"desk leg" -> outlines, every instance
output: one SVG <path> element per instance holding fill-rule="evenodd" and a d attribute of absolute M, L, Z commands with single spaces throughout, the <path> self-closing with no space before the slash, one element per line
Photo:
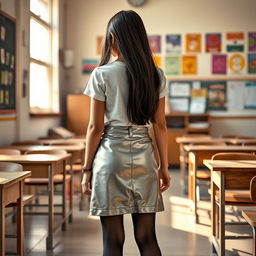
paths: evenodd
<path fill-rule="evenodd" d="M 212 179 L 211 182 L 211 222 L 212 234 L 212 238 L 211 245 L 213 254 L 214 253 L 216 253 L 216 250 L 213 241 L 216 237 L 217 232 L 216 231 L 216 226 L 218 222 L 216 216 L 216 204 L 215 200 L 216 190 L 216 186 Z"/>
<path fill-rule="evenodd" d="M 253 252 L 252 256 L 256 256 L 256 227 L 252 227 L 253 229 L 253 245 L 252 252 Z"/>
<path fill-rule="evenodd" d="M 72 158 L 70 158 L 70 173 L 71 177 L 70 182 L 70 202 L 69 200 L 70 206 L 69 204 L 70 212 L 71 212 L 69 216 L 69 223 L 72 223 L 73 221 L 73 167 Z"/>
<path fill-rule="evenodd" d="M 48 235 L 46 240 L 46 244 L 47 250 L 49 250 L 53 249 L 53 229 L 54 217 L 53 198 L 53 190 L 54 192 L 53 179 L 52 167 L 50 164 L 48 167 L 48 176 L 49 180 L 48 187 L 48 224 Z"/>
<path fill-rule="evenodd" d="M 23 256 L 24 254 L 24 234 L 23 217 L 23 205 L 22 201 L 23 195 L 23 182 L 20 182 L 19 185 L 19 197 L 17 201 L 17 251 L 18 255 Z"/>
<path fill-rule="evenodd" d="M 0 190 L 0 256 L 4 256 L 5 254 L 5 213 L 4 194 L 3 190 Z"/>
<path fill-rule="evenodd" d="M 219 193 L 220 191 L 220 196 L 219 217 L 219 228 L 220 246 L 220 256 L 225 256 L 225 189 L 224 172 L 221 172 L 221 179 L 220 188 Z"/>
<path fill-rule="evenodd" d="M 62 224 L 62 231 L 65 231 L 66 229 L 66 172 L 65 159 L 63 162 L 63 181 L 62 198 L 62 217 L 64 221 Z"/>

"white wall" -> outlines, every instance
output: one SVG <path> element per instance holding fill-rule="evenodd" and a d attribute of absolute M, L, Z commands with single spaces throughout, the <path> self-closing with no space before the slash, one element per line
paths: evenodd
<path fill-rule="evenodd" d="M 36 139 L 37 137 L 47 135 L 48 128 L 58 126 L 60 125 L 60 117 L 46 118 L 31 118 L 29 114 L 29 100 L 28 96 L 29 92 L 27 87 L 27 96 L 24 98 L 22 98 L 21 88 L 22 82 L 22 74 L 24 69 L 29 70 L 29 0 L 0 0 L 1 5 L 1 9 L 10 15 L 16 18 L 17 51 L 16 58 L 17 63 L 16 92 L 16 121 L 0 121 L 0 145 L 6 145 L 16 140 Z M 25 38 L 22 38 L 22 31 L 24 31 Z M 1 115 L 0 117 L 4 117 L 6 115 Z M 23 40 L 25 41 L 25 45 L 23 44 Z"/>
<path fill-rule="evenodd" d="M 81 74 L 81 62 L 83 58 L 100 58 L 96 54 L 96 36 L 104 34 L 108 20 L 117 12 L 121 10 L 133 9 L 139 13 L 143 20 L 148 34 L 159 34 L 164 35 L 168 33 L 179 33 L 184 34 L 190 32 L 197 32 L 201 33 L 212 32 L 223 32 L 256 31 L 256 21 L 255 16 L 256 4 L 256 0 L 217 0 L 213 1 L 209 0 L 148 0 L 144 6 L 139 8 L 132 8 L 126 0 L 66 0 L 67 13 L 65 21 L 66 25 L 66 48 L 74 51 L 74 67 L 66 72 L 66 88 L 64 93 L 81 93 L 85 86 L 89 77 Z M 223 120 L 218 119 L 212 122 L 212 135 L 217 136 L 226 133 L 234 133 L 244 135 L 256 135 L 256 119 L 244 120 L 229 119 Z"/>

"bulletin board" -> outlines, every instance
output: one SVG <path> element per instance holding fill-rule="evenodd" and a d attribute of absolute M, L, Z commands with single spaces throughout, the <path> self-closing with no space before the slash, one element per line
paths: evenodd
<path fill-rule="evenodd" d="M 14 113 L 16 108 L 15 104 L 16 86 L 16 26 L 16 22 L 15 18 L 11 17 L 6 13 L 0 10 L 0 114 L 9 113 Z"/>

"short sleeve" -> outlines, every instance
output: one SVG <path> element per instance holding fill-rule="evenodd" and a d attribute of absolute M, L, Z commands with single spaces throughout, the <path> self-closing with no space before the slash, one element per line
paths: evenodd
<path fill-rule="evenodd" d="M 159 75 L 160 79 L 160 89 L 159 98 L 160 98 L 164 97 L 168 95 L 168 90 L 166 82 L 166 78 L 162 69 L 158 68 Z"/>
<path fill-rule="evenodd" d="M 101 71 L 97 68 L 92 72 L 86 87 L 83 93 L 83 94 L 87 95 L 92 98 L 102 101 L 105 101 L 106 96 L 105 95 L 105 89 L 106 89 L 103 81 Z"/>

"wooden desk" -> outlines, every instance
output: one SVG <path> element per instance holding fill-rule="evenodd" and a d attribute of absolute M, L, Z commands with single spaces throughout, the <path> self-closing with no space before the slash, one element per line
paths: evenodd
<path fill-rule="evenodd" d="M 5 206 L 13 202 L 17 202 L 17 253 L 20 255 L 24 255 L 24 243 L 23 220 L 23 206 L 22 202 L 23 194 L 23 183 L 24 179 L 30 176 L 30 171 L 25 171 L 21 172 L 0 172 L 0 256 L 5 256 L 5 250 L 6 246 L 5 245 Z"/>
<path fill-rule="evenodd" d="M 212 232 L 211 236 L 212 244 L 212 249 L 217 252 L 218 255 L 225 256 L 225 189 L 245 189 L 249 190 L 250 186 L 250 182 L 252 178 L 256 175 L 256 161 L 243 160 L 237 161 L 229 160 L 231 161 L 215 160 L 204 160 L 203 162 L 211 171 L 211 202 L 212 216 L 211 220 L 212 224 Z M 216 215 L 217 213 L 215 208 L 216 200 L 216 188 L 220 189 L 219 190 L 219 224 L 216 220 Z M 217 235 L 217 229 L 220 232 Z"/>
<path fill-rule="evenodd" d="M 256 146 L 228 146 L 206 145 L 186 145 L 185 144 L 184 149 L 188 154 L 189 160 L 189 175 L 188 179 L 189 189 L 188 194 L 189 192 L 189 197 L 192 201 L 194 205 L 194 210 L 196 223 L 199 223 L 198 219 L 197 208 L 197 196 L 196 192 L 197 180 L 196 178 L 198 166 L 203 165 L 203 160 L 206 159 L 211 159 L 212 156 L 217 153 L 222 152 L 242 152 L 255 153 L 256 151 Z"/>
<path fill-rule="evenodd" d="M 49 178 L 48 191 L 48 234 L 46 244 L 47 249 L 53 249 L 53 236 L 54 232 L 58 230 L 58 228 L 62 226 L 62 229 L 65 230 L 68 217 L 71 222 L 72 218 L 72 195 L 73 191 L 71 186 L 70 192 L 70 208 L 68 212 L 66 210 L 66 172 L 65 163 L 68 158 L 69 160 L 72 154 L 58 155 L 54 155 L 38 154 L 36 155 L 0 155 L 0 161 L 5 161 L 18 163 L 23 165 L 24 170 L 30 170 L 32 178 Z M 60 223 L 56 223 L 54 226 L 54 208 L 53 203 L 54 191 L 53 176 L 59 173 L 63 173 L 63 195 L 62 193 L 63 201 L 63 205 L 61 214 L 62 216 Z M 73 175 L 72 168 L 71 169 L 71 184 L 72 186 Z M 29 212 L 25 214 L 30 214 Z M 39 213 L 34 213 L 37 215 Z"/>
<path fill-rule="evenodd" d="M 8 149 L 6 148 L 16 149 L 20 150 L 23 155 L 26 151 L 35 150 L 66 150 L 67 152 L 72 154 L 72 160 L 73 164 L 79 157 L 79 159 L 83 164 L 85 151 L 85 147 L 83 144 L 79 144 L 77 145 L 56 145 L 52 146 L 36 145 L 17 145 L 13 146 L 1 147 L 0 148 L 3 148 Z"/>
<path fill-rule="evenodd" d="M 187 194 L 187 169 L 188 171 L 187 164 L 188 153 L 184 150 L 184 146 L 187 145 L 200 142 L 204 143 L 206 142 L 213 141 L 220 142 L 224 142 L 228 141 L 226 139 L 218 138 L 214 138 L 210 136 L 207 136 L 203 137 L 178 137 L 177 136 L 176 141 L 179 145 L 180 153 L 179 159 L 180 163 L 180 183 L 182 187 L 184 194 Z"/>
<path fill-rule="evenodd" d="M 39 139 L 39 141 L 40 141 L 45 145 L 51 145 L 55 143 L 80 143 L 85 144 L 86 140 L 84 135 L 84 138 L 78 138 L 62 139 Z"/>

